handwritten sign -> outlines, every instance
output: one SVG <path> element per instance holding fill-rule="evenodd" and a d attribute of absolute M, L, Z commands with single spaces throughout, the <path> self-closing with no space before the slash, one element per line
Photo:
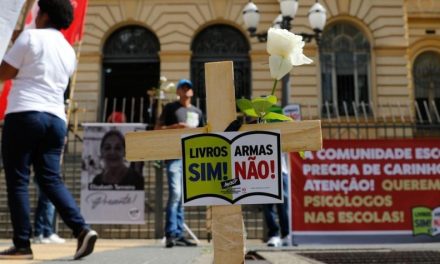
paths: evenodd
<path fill-rule="evenodd" d="M 283 202 L 282 197 L 280 154 L 280 135 L 278 131 L 253 131 L 251 132 L 228 132 L 212 134 L 182 135 L 182 144 L 184 184 L 184 205 L 213 205 L 246 204 L 279 203 Z"/>
<path fill-rule="evenodd" d="M 144 179 L 142 173 L 142 166 L 138 166 L 139 164 L 127 162 L 124 157 L 125 153 L 125 147 L 124 134 L 130 131 L 141 130 L 145 130 L 145 124 L 117 124 L 95 123 L 84 124 L 84 141 L 82 157 L 81 186 L 81 201 L 80 205 L 81 211 L 85 218 L 87 223 L 94 224 L 144 224 L 144 206 L 145 202 L 144 183 Z"/>

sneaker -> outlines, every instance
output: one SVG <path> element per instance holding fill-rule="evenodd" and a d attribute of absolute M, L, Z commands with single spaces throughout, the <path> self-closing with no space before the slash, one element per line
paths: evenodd
<path fill-rule="evenodd" d="M 36 244 L 40 244 L 43 243 L 44 238 L 43 235 L 37 235 L 39 236 L 35 236 L 32 241 L 32 243 Z"/>
<path fill-rule="evenodd" d="M 268 247 L 280 247 L 282 243 L 281 244 L 281 240 L 280 237 L 276 236 L 271 237 L 268 241 L 267 244 Z"/>
<path fill-rule="evenodd" d="M 289 235 L 286 236 L 282 238 L 281 239 L 281 243 L 283 247 L 287 247 L 292 246 L 291 236 Z"/>
<path fill-rule="evenodd" d="M 180 238 L 175 239 L 175 245 L 178 246 L 187 246 L 191 247 L 193 246 L 197 246 L 197 244 L 193 242 L 192 242 L 184 237 L 180 237 Z"/>
<path fill-rule="evenodd" d="M 60 244 L 65 243 L 65 239 L 62 238 L 57 235 L 57 234 L 54 233 L 49 236 L 50 237 L 43 238 L 42 243 L 47 244 Z"/>
<path fill-rule="evenodd" d="M 75 261 L 76 260 L 82 258 L 92 253 L 94 249 L 95 242 L 97 241 L 98 237 L 98 235 L 96 231 L 89 229 L 84 229 L 79 235 L 77 239 L 77 250 L 74 256 Z"/>
<path fill-rule="evenodd" d="M 165 244 L 166 248 L 171 248 L 176 245 L 175 240 L 175 238 L 173 237 L 166 237 L 166 239 Z"/>
<path fill-rule="evenodd" d="M 17 248 L 13 246 L 8 249 L 0 252 L 0 260 L 2 259 L 6 259 L 25 260 L 32 260 L 33 258 L 33 253 L 30 247 L 26 248 Z"/>

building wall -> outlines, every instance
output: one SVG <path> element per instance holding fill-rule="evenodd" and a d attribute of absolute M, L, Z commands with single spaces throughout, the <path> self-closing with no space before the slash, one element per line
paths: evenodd
<path fill-rule="evenodd" d="M 100 106 L 102 48 L 107 36 L 122 26 L 134 24 L 144 26 L 156 34 L 160 42 L 161 75 L 165 76 L 171 81 L 176 81 L 182 77 L 190 77 L 191 42 L 198 32 L 207 26 L 217 23 L 226 23 L 240 30 L 251 42 L 252 78 L 253 96 L 269 93 L 272 86 L 267 60 L 266 45 L 248 37 L 242 19 L 242 9 L 248 0 L 195 0 L 191 1 L 171 0 L 89 0 L 84 40 L 82 46 L 75 95 L 75 100 L 80 107 L 88 109 L 86 113 L 80 114 L 80 121 L 98 121 L 98 110 Z M 344 21 L 353 24 L 367 36 L 371 45 L 371 100 L 378 105 L 411 105 L 413 98 L 411 78 L 411 63 L 419 52 L 430 48 L 439 50 L 439 37 L 440 13 L 439 1 L 387 0 L 320 0 L 327 10 L 328 14 L 327 25 Z M 290 101 L 310 106 L 308 116 L 317 118 L 321 93 L 319 61 L 316 43 L 306 44 L 305 53 L 315 61 L 311 64 L 295 67 L 291 74 L 291 96 Z M 278 0 L 254 0 L 261 12 L 260 31 L 267 30 L 279 11 Z M 311 32 L 306 13 L 315 0 L 302 0 L 296 17 L 292 24 L 293 32 Z M 389 111 L 384 111 L 376 106 L 379 115 L 390 115 Z M 425 29 L 438 29 L 435 34 L 427 35 Z"/>
<path fill-rule="evenodd" d="M 408 64 L 410 91 L 414 94 L 414 88 L 412 75 L 411 73 L 413 64 L 417 57 L 419 55 L 427 51 L 435 51 L 440 55 L 440 1 L 418 0 L 417 1 L 411 0 L 406 0 L 406 8 L 408 20 L 408 33 L 409 37 L 408 58 Z M 436 88 L 440 90 L 440 87 Z"/>

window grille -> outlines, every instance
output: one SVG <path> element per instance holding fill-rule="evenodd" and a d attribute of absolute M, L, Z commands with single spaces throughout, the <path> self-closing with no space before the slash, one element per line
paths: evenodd
<path fill-rule="evenodd" d="M 358 112 L 362 110 L 362 104 L 366 105 L 369 113 L 371 108 L 369 103 L 370 99 L 370 45 L 363 33 L 353 26 L 343 23 L 334 25 L 324 32 L 320 46 L 321 77 L 322 83 L 322 103 L 321 112 L 323 116 L 347 115 L 354 116 Z"/>

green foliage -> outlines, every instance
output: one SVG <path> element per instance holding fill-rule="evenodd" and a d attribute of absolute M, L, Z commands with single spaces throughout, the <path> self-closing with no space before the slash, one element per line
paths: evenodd
<path fill-rule="evenodd" d="M 274 107 L 271 107 L 277 103 L 277 98 L 273 95 L 263 97 L 259 97 L 251 100 L 245 99 L 237 99 L 237 105 L 241 112 L 243 112 L 246 116 L 253 117 L 263 120 L 268 121 L 276 120 L 279 121 L 292 121 L 292 119 L 282 114 L 277 113 L 272 111 Z"/>
<path fill-rule="evenodd" d="M 285 116 L 285 115 L 272 112 L 270 112 L 263 116 L 264 121 L 265 120 L 270 120 L 287 121 L 293 121 L 291 117 Z"/>
<path fill-rule="evenodd" d="M 251 101 L 247 99 L 238 99 L 236 102 L 238 107 L 242 113 L 243 112 L 246 116 L 253 117 L 259 117 L 256 112 L 253 106 Z"/>

